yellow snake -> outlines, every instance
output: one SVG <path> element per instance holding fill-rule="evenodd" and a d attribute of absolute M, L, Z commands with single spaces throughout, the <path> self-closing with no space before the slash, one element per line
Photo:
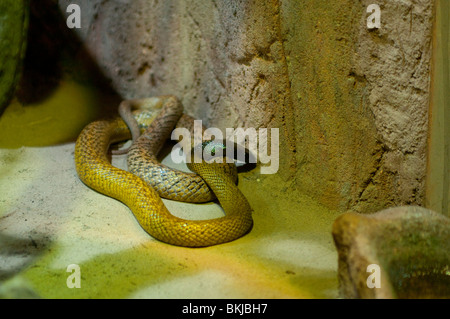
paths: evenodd
<path fill-rule="evenodd" d="M 129 139 L 131 134 L 123 119 L 117 118 L 112 120 L 102 120 L 91 123 L 84 128 L 77 139 L 75 147 L 75 161 L 76 169 L 80 179 L 88 186 L 101 193 L 119 200 L 129 207 L 140 224 L 151 236 L 165 243 L 181 246 L 194 247 L 210 246 L 235 240 L 248 232 L 252 225 L 252 210 L 247 200 L 237 187 L 235 183 L 235 176 L 229 173 L 237 170 L 234 164 L 204 163 L 189 163 L 188 167 L 199 175 L 207 184 L 219 201 L 225 213 L 224 217 L 206 220 L 187 220 L 173 216 L 165 206 L 156 190 L 141 178 L 129 172 L 112 166 L 108 157 L 109 146 L 113 143 Z M 155 116 L 150 112 L 140 111 L 135 116 L 142 130 L 154 123 L 155 127 L 162 122 L 157 118 L 152 122 Z M 173 106 L 178 103 L 176 98 L 164 98 L 165 109 L 170 111 Z M 142 134 L 146 137 L 159 138 L 155 132 Z M 147 102 L 143 100 L 142 105 Z"/>
<path fill-rule="evenodd" d="M 131 131 L 133 142 L 132 146 L 124 152 L 128 152 L 128 170 L 132 173 L 140 177 L 155 189 L 161 197 L 168 199 L 186 202 L 197 203 L 207 202 L 216 199 L 216 197 L 207 184 L 199 175 L 192 173 L 187 173 L 176 170 L 161 164 L 158 160 L 157 156 L 164 143 L 169 137 L 174 127 L 182 127 L 187 129 L 192 136 L 194 128 L 194 119 L 187 115 L 183 114 L 183 106 L 177 98 L 172 96 L 161 96 L 161 100 L 165 102 L 158 116 L 153 121 L 142 135 L 140 135 L 139 125 L 131 112 L 131 107 L 136 103 L 128 103 L 125 101 L 119 106 L 119 113 Z M 237 173 L 233 165 L 223 166 L 228 170 L 228 174 L 235 182 L 237 179 Z M 193 146 L 193 140 L 191 136 L 191 140 L 187 142 L 190 148 Z M 122 150 L 115 153 L 123 154 Z"/>

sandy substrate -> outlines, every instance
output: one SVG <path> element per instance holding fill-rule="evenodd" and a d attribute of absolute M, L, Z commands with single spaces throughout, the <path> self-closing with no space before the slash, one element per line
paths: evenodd
<path fill-rule="evenodd" d="M 246 236 L 233 242 L 212 247 L 197 249 L 174 247 L 155 240 L 142 229 L 128 208 L 120 202 L 89 189 L 77 177 L 73 161 L 74 143 L 38 148 L 26 147 L 0 150 L 0 295 L 16 297 L 38 296 L 46 298 L 337 298 L 337 256 L 331 236 L 331 225 L 337 215 L 312 202 L 309 198 L 290 192 L 289 186 L 276 175 L 260 175 L 258 169 L 240 174 L 239 185 L 254 209 L 254 227 Z M 215 203 L 198 205 L 164 201 L 174 215 L 186 218 L 211 218 L 222 215 L 222 209 Z M 67 279 L 72 273 L 67 271 L 68 265 L 78 264 L 81 275 L 81 288 L 68 288 Z M 125 167 L 124 156 L 113 157 L 113 165 Z"/>

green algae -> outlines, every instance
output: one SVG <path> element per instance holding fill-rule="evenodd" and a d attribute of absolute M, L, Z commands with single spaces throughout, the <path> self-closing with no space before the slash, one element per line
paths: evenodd
<path fill-rule="evenodd" d="M 23 275 L 42 298 L 59 298 L 63 299 L 94 298 L 98 299 L 109 298 L 125 298 L 142 288 L 186 274 L 186 268 L 175 260 L 171 260 L 170 256 L 164 256 L 148 248 L 142 246 L 111 254 L 102 254 L 83 262 L 77 263 L 80 268 L 81 288 L 68 288 L 67 279 L 71 273 L 65 268 L 52 268 L 51 264 L 58 256 L 59 249 L 55 247 L 45 256 L 26 271 Z M 67 266 L 77 260 L 75 255 L 67 264 Z"/>
<path fill-rule="evenodd" d="M 102 254 L 77 264 L 80 268 L 80 288 L 69 288 L 66 281 L 71 274 L 66 268 L 55 268 L 51 265 L 59 256 L 59 249 L 55 247 L 20 275 L 29 283 L 35 293 L 42 298 L 57 299 L 77 299 L 132 298 L 145 289 L 171 282 L 180 282 L 179 288 L 171 291 L 162 291 L 154 297 L 166 297 L 175 298 L 196 297 L 185 284 L 181 284 L 184 278 L 193 277 L 206 271 L 211 272 L 216 272 L 220 279 L 220 273 L 226 273 L 229 279 L 234 278 L 236 287 L 232 287 L 235 295 L 239 297 L 270 298 L 333 298 L 337 296 L 337 279 L 336 272 L 332 270 L 320 270 L 312 268 L 297 268 L 285 263 L 270 263 L 255 256 L 250 256 L 245 260 L 239 261 L 239 256 L 228 253 L 227 257 L 216 261 L 210 259 L 218 255 L 221 249 L 211 249 L 206 253 L 191 252 L 193 256 L 188 260 L 182 252 L 179 257 L 174 255 L 173 251 L 170 247 L 164 252 L 149 245 L 129 249 L 115 253 Z M 75 256 L 67 261 L 67 266 L 76 260 Z M 219 296 L 220 288 L 213 288 Z"/>
<path fill-rule="evenodd" d="M 94 88 L 82 85 L 70 79 L 66 79 L 61 82 L 53 94 L 43 101 L 33 104 L 23 105 L 15 100 L 8 106 L 0 120 L 0 148 L 17 148 L 23 146 L 46 146 L 53 145 L 75 140 L 82 128 L 96 117 L 99 109 L 99 94 Z"/>

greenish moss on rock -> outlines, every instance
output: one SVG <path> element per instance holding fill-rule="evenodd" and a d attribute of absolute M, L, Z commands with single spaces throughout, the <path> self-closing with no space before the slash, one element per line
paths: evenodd
<path fill-rule="evenodd" d="M 25 51 L 27 34 L 29 11 L 29 0 L 2 0 L 0 3 L 0 115 L 9 103 L 14 93 L 18 81 L 20 77 L 20 71 Z"/>
<path fill-rule="evenodd" d="M 361 214 L 347 213 L 342 215 L 335 220 L 332 233 L 339 257 L 339 267 L 338 271 L 340 296 L 344 298 L 382 298 L 397 298 L 402 299 L 443 298 L 448 299 L 450 295 L 450 274 L 449 269 L 450 257 L 448 253 L 450 246 L 450 219 L 433 211 L 417 206 L 404 206 L 391 208 L 372 214 Z M 378 289 L 369 288 L 368 277 L 374 284 L 379 283 Z M 379 269 L 374 270 L 373 265 Z"/>

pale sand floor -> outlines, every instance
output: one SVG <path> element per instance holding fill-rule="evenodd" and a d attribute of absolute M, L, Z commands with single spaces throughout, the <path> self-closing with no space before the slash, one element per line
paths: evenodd
<path fill-rule="evenodd" d="M 331 235 L 331 226 L 338 214 L 327 210 L 304 196 L 293 193 L 278 175 L 261 175 L 258 168 L 239 175 L 239 186 L 254 209 L 254 226 L 249 234 L 231 243 L 205 248 L 192 249 L 171 246 L 154 240 L 139 225 L 129 209 L 120 202 L 89 189 L 78 179 L 73 161 L 74 143 L 49 147 L 24 147 L 17 149 L 0 149 L 0 295 L 17 297 L 36 295 L 45 298 L 337 298 L 337 255 Z M 187 218 L 208 218 L 222 216 L 221 208 L 215 203 L 199 205 L 164 201 L 174 215 Z M 70 264 L 79 265 L 81 274 L 81 288 L 68 288 L 66 282 L 71 273 L 66 271 Z M 113 157 L 113 165 L 126 168 L 125 156 Z"/>

